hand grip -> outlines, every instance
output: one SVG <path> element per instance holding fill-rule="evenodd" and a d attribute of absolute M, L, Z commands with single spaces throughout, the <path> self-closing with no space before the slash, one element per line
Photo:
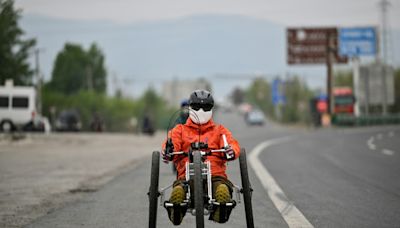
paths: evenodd
<path fill-rule="evenodd" d="M 224 144 L 224 145 L 225 150 L 228 146 L 229 147 L 226 137 L 226 136 L 224 133 L 222 136 Z"/>

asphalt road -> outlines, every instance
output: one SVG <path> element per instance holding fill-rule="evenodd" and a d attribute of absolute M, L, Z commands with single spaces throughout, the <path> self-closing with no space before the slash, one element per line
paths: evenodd
<path fill-rule="evenodd" d="M 262 127 L 250 127 L 245 124 L 240 116 L 232 113 L 220 113 L 216 118 L 217 122 L 225 124 L 249 153 L 260 143 L 273 139 L 290 136 L 289 140 L 264 149 L 259 157 L 262 164 L 270 173 L 282 189 L 292 206 L 296 207 L 314 227 L 400 227 L 400 126 L 348 129 L 323 129 L 317 130 L 294 128 L 285 128 L 269 123 Z M 141 164 L 130 171 L 117 177 L 97 191 L 89 193 L 79 201 L 73 202 L 39 219 L 26 227 L 147 227 L 148 217 L 148 202 L 147 195 L 150 179 L 150 156 L 143 159 Z M 281 213 L 286 213 L 277 210 L 262 184 L 252 168 L 249 168 L 250 178 L 253 189 L 253 208 L 256 227 L 289 227 Z M 239 204 L 234 210 L 228 223 L 221 225 L 206 220 L 205 227 L 245 227 L 245 218 L 243 204 Z M 170 166 L 161 163 L 160 176 L 160 187 L 169 185 L 174 179 Z M 238 161 L 229 163 L 228 175 L 233 182 L 240 185 Z M 174 227 L 169 221 L 164 208 L 159 206 L 158 215 L 158 227 Z M 180 227 L 195 227 L 195 218 L 188 213 Z"/>

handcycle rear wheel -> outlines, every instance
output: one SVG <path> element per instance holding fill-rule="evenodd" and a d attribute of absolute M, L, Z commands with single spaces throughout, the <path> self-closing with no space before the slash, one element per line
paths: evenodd
<path fill-rule="evenodd" d="M 149 192 L 149 228 L 154 228 L 156 227 L 157 217 L 157 206 L 159 193 L 158 189 L 159 181 L 159 172 L 160 154 L 158 151 L 154 151 L 152 155 L 151 176 Z"/>
<path fill-rule="evenodd" d="M 252 228 L 254 227 L 253 214 L 252 210 L 251 193 L 252 190 L 250 184 L 248 173 L 246 155 L 246 151 L 242 148 L 241 151 L 239 159 L 241 177 L 242 185 L 242 191 L 244 200 L 244 204 L 246 217 L 247 228 Z"/>
<path fill-rule="evenodd" d="M 200 152 L 194 152 L 193 155 L 194 177 L 194 201 L 196 216 L 196 227 L 199 228 L 203 228 L 204 226 L 204 207 L 203 188 L 202 167 L 202 158 Z"/>

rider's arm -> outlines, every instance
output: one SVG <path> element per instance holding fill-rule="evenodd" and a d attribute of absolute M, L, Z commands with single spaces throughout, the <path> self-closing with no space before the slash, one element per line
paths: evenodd
<path fill-rule="evenodd" d="M 240 155 L 240 146 L 237 140 L 233 137 L 231 132 L 226 128 L 224 126 L 220 125 L 220 135 L 221 133 L 220 147 L 222 148 L 224 147 L 224 143 L 222 137 L 223 133 L 225 135 L 228 143 L 234 151 L 235 153 L 235 158 L 238 158 Z"/>
<path fill-rule="evenodd" d="M 168 137 L 172 139 L 172 142 L 174 146 L 174 151 L 180 151 L 183 149 L 181 148 L 182 142 L 182 136 L 181 138 L 182 132 L 182 125 L 178 125 L 175 127 L 169 132 Z M 162 149 L 165 150 L 167 140 L 165 140 L 162 145 Z M 181 158 L 181 156 L 174 156 L 172 161 L 176 161 L 176 160 Z"/>

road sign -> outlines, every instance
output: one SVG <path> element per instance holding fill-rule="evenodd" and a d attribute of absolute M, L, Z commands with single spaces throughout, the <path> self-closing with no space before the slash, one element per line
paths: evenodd
<path fill-rule="evenodd" d="M 357 98 L 361 105 L 369 104 L 372 105 L 380 105 L 385 102 L 390 105 L 394 103 L 394 71 L 392 67 L 385 67 L 380 64 L 373 64 L 375 65 L 364 66 L 360 67 L 360 82 L 358 88 L 356 88 L 358 93 L 358 97 Z M 387 76 L 383 78 L 385 74 Z"/>
<path fill-rule="evenodd" d="M 333 51 L 333 63 L 347 63 L 347 58 L 339 56 L 337 52 L 338 45 L 337 38 L 338 33 L 337 28 L 333 27 L 326 28 L 287 28 L 287 60 L 288 64 L 324 64 L 327 62 L 328 48 L 329 41 L 332 40 L 332 46 L 330 50 Z"/>
<path fill-rule="evenodd" d="M 357 27 L 355 28 L 343 28 L 339 29 L 339 55 L 342 56 L 352 57 L 372 55 L 376 55 L 377 51 L 377 35 L 375 27 Z"/>
<path fill-rule="evenodd" d="M 286 98 L 284 95 L 283 83 L 282 82 L 280 79 L 274 79 L 272 85 L 272 100 L 274 105 L 283 104 L 287 103 L 286 102 Z"/>

